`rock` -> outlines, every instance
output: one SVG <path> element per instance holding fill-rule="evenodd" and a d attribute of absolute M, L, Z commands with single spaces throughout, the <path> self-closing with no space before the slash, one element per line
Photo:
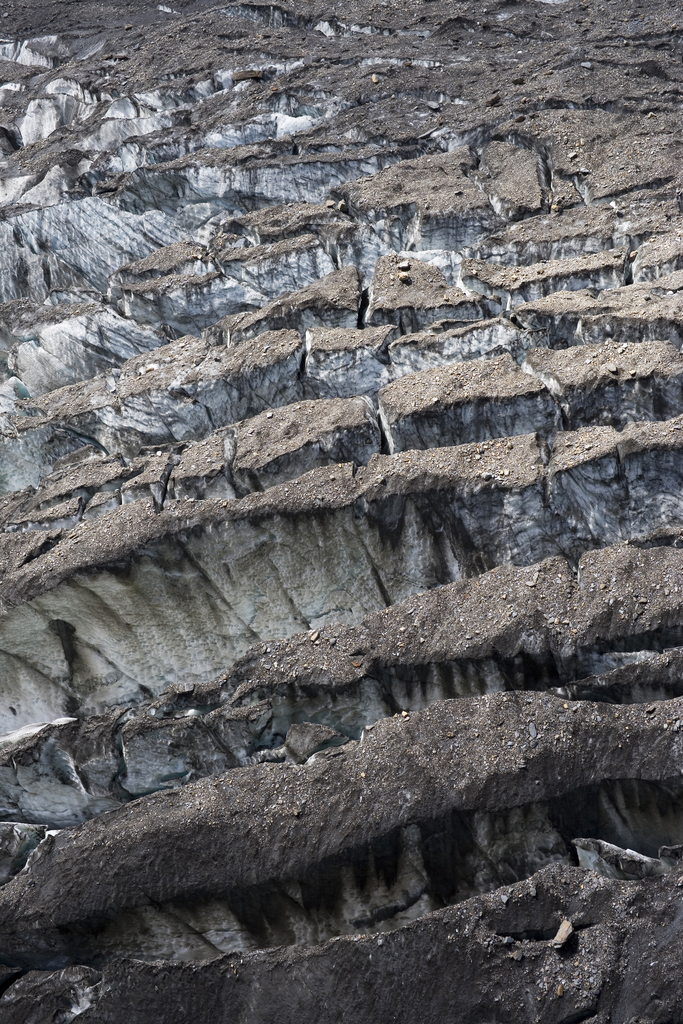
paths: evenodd
<path fill-rule="evenodd" d="M 242 81 L 251 80 L 259 80 L 263 78 L 263 71 L 247 69 L 245 70 L 233 72 L 232 77 L 233 84 L 236 84 Z"/>
<path fill-rule="evenodd" d="M 574 933 L 574 929 L 570 920 L 564 919 L 561 923 L 555 936 L 552 941 L 553 948 L 559 949 L 562 948 Z"/>
<path fill-rule="evenodd" d="M 595 871 L 608 878 L 627 880 L 639 879 L 656 876 L 666 873 L 670 868 L 667 857 L 662 859 L 645 856 L 631 849 L 624 850 L 613 844 L 601 840 L 585 839 L 571 840 L 576 848 L 580 866 Z"/>
<path fill-rule="evenodd" d="M 346 738 L 333 729 L 329 727 L 308 722 L 292 725 L 287 732 L 285 743 L 286 751 L 296 763 L 304 763 L 312 754 L 335 741 L 347 742 Z"/>

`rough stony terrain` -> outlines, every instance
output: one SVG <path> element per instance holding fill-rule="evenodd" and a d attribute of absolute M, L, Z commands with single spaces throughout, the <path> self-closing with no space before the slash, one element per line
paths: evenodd
<path fill-rule="evenodd" d="M 6 0 L 0 7 L 0 1023 L 5 1024 L 348 1024 L 683 1024 L 683 15 L 660 0 L 376 0 L 329 3 L 182 0 L 172 3 Z"/>

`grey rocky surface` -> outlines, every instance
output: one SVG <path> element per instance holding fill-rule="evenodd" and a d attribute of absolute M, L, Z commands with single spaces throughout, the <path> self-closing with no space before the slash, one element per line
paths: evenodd
<path fill-rule="evenodd" d="M 683 176 L 683 26 L 671 4 L 572 0 L 311 3 L 186 0 L 163 4 L 6 0 L 0 11 L 0 1012 L 1 1024 L 262 1024 L 263 1020 L 494 1024 L 682 1024 L 680 873 L 683 844 Z"/>

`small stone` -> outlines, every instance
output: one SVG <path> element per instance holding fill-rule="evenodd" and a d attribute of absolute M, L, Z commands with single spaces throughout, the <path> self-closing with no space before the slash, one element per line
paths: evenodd
<path fill-rule="evenodd" d="M 399 271 L 408 271 L 411 269 L 411 265 L 408 260 L 404 260 L 397 265 Z"/>
<path fill-rule="evenodd" d="M 266 418 L 269 419 L 273 418 L 273 414 L 274 415 L 272 411 L 270 411 L 266 414 Z"/>
<path fill-rule="evenodd" d="M 554 948 L 559 949 L 569 940 L 574 931 L 573 926 L 570 920 L 564 919 L 561 923 L 556 934 L 551 943 Z"/>
<path fill-rule="evenodd" d="M 505 894 L 502 894 L 500 898 L 502 903 L 506 905 L 509 900 L 509 896 Z"/>
<path fill-rule="evenodd" d="M 334 200 L 330 199 L 328 199 L 325 204 L 327 208 L 334 208 L 336 204 Z"/>
<path fill-rule="evenodd" d="M 379 80 L 379 78 L 376 73 L 372 75 L 372 80 L 373 84 L 378 84 Z"/>
<path fill-rule="evenodd" d="M 528 727 L 531 738 L 534 739 L 537 737 L 538 733 L 535 724 L 532 722 L 530 722 Z"/>
<path fill-rule="evenodd" d="M 348 213 L 348 207 L 345 201 L 341 200 L 337 205 L 338 211 L 342 213 Z"/>
<path fill-rule="evenodd" d="M 521 114 L 514 118 L 514 122 L 517 123 L 521 123 L 525 121 L 525 115 Z"/>
<path fill-rule="evenodd" d="M 429 101 L 428 103 L 427 101 L 427 107 L 432 110 L 435 111 L 439 111 L 441 108 L 439 103 L 433 101 Z"/>
<path fill-rule="evenodd" d="M 616 364 L 612 362 L 610 362 L 606 364 L 606 369 L 611 373 L 617 373 L 618 368 Z"/>
<path fill-rule="evenodd" d="M 631 260 L 635 259 L 635 258 L 638 254 L 637 250 L 636 250 L 629 252 L 629 257 Z"/>
<path fill-rule="evenodd" d="M 263 80 L 263 72 L 260 70 L 244 70 L 240 71 L 234 72 L 232 78 L 233 83 L 238 83 L 247 80 Z"/>
<path fill-rule="evenodd" d="M 498 105 L 500 102 L 500 96 L 498 93 L 494 93 L 486 99 L 485 104 L 488 107 L 492 107 Z"/>
<path fill-rule="evenodd" d="M 586 69 L 592 69 L 592 63 L 587 61 L 585 62 L 581 62 L 580 66 Z"/>
<path fill-rule="evenodd" d="M 398 277 L 399 281 L 405 284 L 412 284 L 412 279 L 408 273 L 404 272 L 399 272 Z"/>
<path fill-rule="evenodd" d="M 520 961 L 522 960 L 524 955 L 522 949 L 518 949 L 512 954 L 512 958 L 516 961 Z"/>
<path fill-rule="evenodd" d="M 323 747 L 331 744 L 340 745 L 348 741 L 343 736 L 330 727 L 314 723 L 305 722 L 293 725 L 288 730 L 285 741 L 285 747 L 288 755 L 296 763 L 302 764 L 314 753 Z"/>
<path fill-rule="evenodd" d="M 564 988 L 562 983 L 560 983 L 557 988 L 557 996 L 561 998 L 564 994 Z"/>
<path fill-rule="evenodd" d="M 316 630 L 310 633 L 309 634 L 309 638 L 311 642 L 315 642 L 319 638 L 320 634 L 320 630 Z"/>

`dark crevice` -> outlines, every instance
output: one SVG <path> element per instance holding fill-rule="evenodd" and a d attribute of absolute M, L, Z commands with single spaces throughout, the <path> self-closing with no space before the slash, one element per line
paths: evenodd
<path fill-rule="evenodd" d="M 11 975 L 0 982 L 0 1000 L 8 991 L 19 979 L 27 974 L 28 971 L 17 967 Z M 2 964 L 2 957 L 0 957 L 0 964 Z M 0 966 L 0 972 L 2 969 Z"/>
<path fill-rule="evenodd" d="M 362 291 L 359 305 L 358 314 L 357 327 L 362 330 L 365 326 L 365 320 L 369 306 L 369 289 L 366 288 Z"/>

